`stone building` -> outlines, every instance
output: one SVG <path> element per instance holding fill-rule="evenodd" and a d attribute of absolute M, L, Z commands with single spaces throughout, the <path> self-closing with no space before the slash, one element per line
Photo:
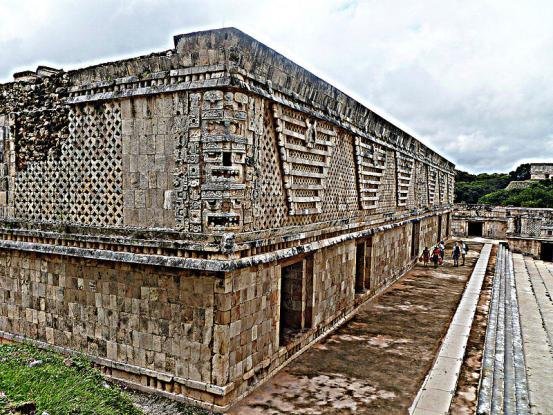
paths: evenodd
<path fill-rule="evenodd" d="M 547 180 L 553 178 L 553 163 L 531 163 L 530 166 L 530 170 L 531 180 Z"/>
<path fill-rule="evenodd" d="M 507 240 L 511 250 L 549 261 L 553 261 L 553 209 L 491 206 L 483 205 L 456 205 L 452 218 L 452 235 L 460 237 L 477 236 L 496 239 Z"/>
<path fill-rule="evenodd" d="M 176 36 L 173 50 L 67 72 L 44 67 L 15 75 L 15 81 L 0 86 L 0 337 L 12 341 L 27 340 L 59 350 L 84 352 L 108 375 L 137 388 L 223 410 L 354 313 L 358 305 L 388 285 L 410 267 L 423 247 L 449 235 L 455 166 L 404 131 L 304 69 L 236 29 L 223 29 Z"/>

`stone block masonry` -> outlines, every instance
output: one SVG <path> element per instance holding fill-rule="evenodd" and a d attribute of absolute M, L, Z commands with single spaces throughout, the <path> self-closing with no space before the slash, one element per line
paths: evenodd
<path fill-rule="evenodd" d="M 138 388 L 222 411 L 257 386 L 316 340 L 349 318 L 359 304 L 377 293 L 406 271 L 424 248 L 449 235 L 455 166 L 407 133 L 271 49 L 233 28 L 176 36 L 173 50 L 67 72 L 43 67 L 15 75 L 14 82 L 0 85 L 0 336 L 9 340 L 31 340 L 44 347 L 86 353 L 106 374 Z"/>
<path fill-rule="evenodd" d="M 549 261 L 553 261 L 553 209 L 542 208 L 510 207 L 479 205 L 456 205 L 452 218 L 452 227 L 453 235 L 461 237 L 474 236 L 508 240 L 511 249 L 515 252 L 531 255 L 535 258 L 539 258 Z"/>

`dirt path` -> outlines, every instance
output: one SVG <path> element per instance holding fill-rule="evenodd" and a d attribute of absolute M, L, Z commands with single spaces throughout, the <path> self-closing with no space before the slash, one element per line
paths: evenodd
<path fill-rule="evenodd" d="M 436 271 L 418 265 L 378 298 L 363 307 L 357 315 L 346 325 L 305 353 L 230 411 L 232 415 L 283 414 L 405 414 L 412 402 L 436 354 L 475 262 L 481 245 L 471 245 L 466 266 L 453 268 L 450 260 Z"/>

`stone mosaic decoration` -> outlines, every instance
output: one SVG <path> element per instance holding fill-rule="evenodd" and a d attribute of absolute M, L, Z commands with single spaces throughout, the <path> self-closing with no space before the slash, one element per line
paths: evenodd
<path fill-rule="evenodd" d="M 397 163 L 397 206 L 406 206 L 408 201 L 409 194 L 409 190 L 413 176 L 414 166 L 414 160 L 411 158 L 403 155 L 398 152 L 396 157 Z"/>
<path fill-rule="evenodd" d="M 251 198 L 246 199 L 246 194 L 253 192 L 254 160 L 254 136 L 260 134 L 263 129 L 261 101 L 250 98 L 245 94 L 214 90 L 201 93 L 190 93 L 188 97 L 188 114 L 175 120 L 173 132 L 177 140 L 176 159 L 175 186 L 177 198 L 176 215 L 177 222 L 185 230 L 195 233 L 210 230 L 237 230 L 252 222 L 253 216 Z"/>
<path fill-rule="evenodd" d="M 189 399 L 219 413 L 343 321 L 359 305 L 412 266 L 418 246 L 435 241 L 440 222 L 447 231 L 452 192 L 454 165 L 363 105 L 247 35 L 233 28 L 175 36 L 175 49 L 68 72 L 42 67 L 14 75 L 14 82 L 0 85 L 0 213 L 2 217 L 0 264 L 7 271 L 0 275 L 0 336 L 12 340 L 31 340 L 84 353 L 109 377 L 181 400 Z M 32 296 L 23 285 L 31 280 Z"/>
<path fill-rule="evenodd" d="M 438 179 L 439 199 L 438 197 L 439 203 L 446 203 L 448 199 L 447 192 L 447 180 L 446 176 L 443 172 L 439 172 L 438 175 Z"/>
<path fill-rule="evenodd" d="M 439 193 L 438 184 L 438 173 L 437 169 L 436 169 L 431 166 L 427 166 L 428 184 L 428 202 L 430 206 L 434 205 L 439 201 L 436 197 L 437 190 Z"/>
<path fill-rule="evenodd" d="M 121 112 L 118 104 L 114 102 L 109 104 L 77 106 L 71 108 L 69 115 L 69 139 L 61 145 L 61 152 L 59 159 L 51 154 L 47 160 L 28 163 L 26 170 L 18 173 L 15 180 L 14 201 L 16 216 L 34 221 L 57 221 L 97 226 L 122 225 L 123 211 L 121 172 Z"/>
<path fill-rule="evenodd" d="M 279 146 L 290 215 L 304 215 L 322 212 L 322 198 L 327 185 L 327 181 L 331 157 L 336 143 L 337 133 L 335 128 L 324 122 L 310 118 L 304 114 L 283 106 L 275 105 L 274 110 L 274 116 L 276 120 Z"/>
<path fill-rule="evenodd" d="M 448 185 L 448 192 L 447 203 L 453 204 L 454 202 L 454 192 L 455 180 L 454 176 L 448 175 L 447 174 L 446 178 Z"/>
<path fill-rule="evenodd" d="M 377 207 L 380 199 L 380 186 L 386 167 L 386 153 L 384 148 L 365 137 L 355 137 L 356 158 L 358 175 L 359 199 L 361 209 L 372 209 Z"/>

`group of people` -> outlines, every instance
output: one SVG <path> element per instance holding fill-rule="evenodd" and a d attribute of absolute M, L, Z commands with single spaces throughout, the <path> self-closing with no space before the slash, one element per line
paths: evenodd
<path fill-rule="evenodd" d="M 436 245 L 433 246 L 431 251 L 428 247 L 425 247 L 420 260 L 424 263 L 425 267 L 431 260 L 434 265 L 434 268 L 437 268 L 438 266 L 443 264 L 445 253 L 445 244 L 443 240 L 437 241 Z M 460 242 L 455 242 L 452 251 L 452 256 L 455 268 L 459 266 L 459 259 L 462 258 L 462 265 L 465 265 L 465 261 L 466 255 L 468 251 L 468 245 L 462 241 L 458 241 Z"/>

